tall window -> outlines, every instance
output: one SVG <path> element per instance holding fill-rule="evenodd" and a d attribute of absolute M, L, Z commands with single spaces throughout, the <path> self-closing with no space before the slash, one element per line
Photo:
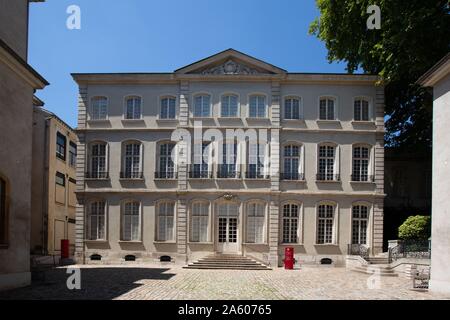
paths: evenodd
<path fill-rule="evenodd" d="M 165 97 L 161 99 L 160 112 L 160 119 L 175 119 L 176 117 L 176 98 L 174 97 Z"/>
<path fill-rule="evenodd" d="M 140 97 L 128 97 L 126 100 L 126 104 L 125 119 L 140 119 L 141 117 L 141 107 L 142 101 Z"/>
<path fill-rule="evenodd" d="M 124 171 L 122 174 L 122 178 L 129 178 L 136 179 L 141 178 L 142 175 L 141 170 L 141 151 L 142 147 L 141 143 L 137 142 L 129 142 L 124 145 L 124 152 L 123 157 L 124 155 L 123 164 Z"/>
<path fill-rule="evenodd" d="M 284 161 L 283 166 L 284 164 L 284 170 L 282 178 L 286 180 L 299 180 L 304 179 L 299 175 L 300 157 L 300 147 L 297 145 L 288 145 L 284 147 Z"/>
<path fill-rule="evenodd" d="M 252 118 L 263 118 L 267 117 L 266 106 L 266 97 L 262 95 L 254 95 L 249 97 L 249 117 Z"/>
<path fill-rule="evenodd" d="M 90 149 L 90 167 L 91 171 L 88 177 L 91 178 L 107 178 L 108 174 L 107 169 L 107 147 L 106 143 L 92 143 Z"/>
<path fill-rule="evenodd" d="M 237 178 L 237 168 L 236 164 L 237 158 L 237 142 L 223 142 L 222 147 L 222 157 L 218 172 L 218 178 Z"/>
<path fill-rule="evenodd" d="M 368 228 L 369 208 L 364 205 L 354 205 L 352 209 L 352 244 L 367 244 L 367 232 Z"/>
<path fill-rule="evenodd" d="M 106 203 L 103 201 L 93 201 L 88 204 L 87 221 L 88 225 L 87 226 L 87 235 L 89 240 L 106 240 L 106 233 L 105 231 L 106 227 L 105 218 L 106 214 L 105 209 L 106 211 Z"/>
<path fill-rule="evenodd" d="M 320 113 L 319 118 L 321 120 L 335 120 L 335 100 L 331 98 L 322 98 L 321 100 L 320 98 L 319 115 Z"/>
<path fill-rule="evenodd" d="M 141 237 L 140 220 L 140 202 L 134 201 L 128 201 L 123 204 L 122 209 L 123 210 L 122 215 L 122 241 L 140 241 Z"/>
<path fill-rule="evenodd" d="M 369 102 L 365 99 L 356 99 L 354 102 L 354 120 L 359 121 L 369 121 Z"/>
<path fill-rule="evenodd" d="M 295 204 L 285 204 L 283 207 L 283 225 L 282 223 L 283 231 L 283 243 L 298 243 L 299 214 L 299 205 Z"/>
<path fill-rule="evenodd" d="M 335 208 L 334 205 L 328 204 L 322 204 L 324 205 L 319 205 L 318 210 L 318 225 L 317 244 L 333 244 L 334 215 Z"/>
<path fill-rule="evenodd" d="M 237 117 L 238 115 L 238 96 L 234 95 L 223 95 L 221 101 L 221 117 Z"/>
<path fill-rule="evenodd" d="M 335 169 L 335 165 L 336 147 L 331 145 L 320 145 L 319 148 L 319 164 L 318 162 L 319 170 L 317 180 L 323 181 L 338 180 L 338 177 L 334 175 Z"/>
<path fill-rule="evenodd" d="M 7 244 L 8 225 L 7 214 L 7 206 L 6 202 L 7 198 L 6 189 L 6 181 L 0 177 L 0 245 L 4 245 Z"/>
<path fill-rule="evenodd" d="M 211 99 L 209 95 L 196 95 L 194 99 L 194 117 L 210 117 L 211 115 Z"/>
<path fill-rule="evenodd" d="M 193 178 L 208 178 L 210 170 L 209 169 L 209 148 L 211 148 L 211 143 L 201 143 L 203 144 L 195 143 L 194 146 L 194 155 L 193 153 L 194 162 L 192 165 L 190 177 Z"/>
<path fill-rule="evenodd" d="M 205 202 L 196 202 L 192 204 L 191 223 L 191 235 L 190 240 L 193 242 L 207 242 L 208 240 L 209 211 L 209 203 Z"/>
<path fill-rule="evenodd" d="M 259 243 L 257 244 L 265 243 L 264 228 L 265 230 L 265 205 L 262 203 L 250 203 L 247 207 L 247 239 L 246 239 L 248 243 Z"/>
<path fill-rule="evenodd" d="M 71 141 L 69 145 L 69 165 L 73 167 L 77 166 L 76 165 L 77 149 L 77 144 Z"/>
<path fill-rule="evenodd" d="M 62 160 L 65 160 L 66 158 L 66 143 L 67 143 L 65 135 L 64 135 L 59 132 L 57 132 L 56 143 L 56 156 Z"/>
<path fill-rule="evenodd" d="M 265 152 L 266 145 L 262 144 L 253 143 L 249 143 L 248 167 L 246 175 L 247 178 L 255 179 L 256 178 L 265 178 L 264 172 Z"/>
<path fill-rule="evenodd" d="M 171 143 L 164 143 L 160 145 L 159 150 L 159 171 L 158 178 L 175 178 L 175 166 L 174 162 L 172 158 L 172 153 L 175 146 L 175 144 Z"/>
<path fill-rule="evenodd" d="M 157 241 L 174 241 L 174 214 L 175 206 L 174 202 L 160 202 L 157 207 Z"/>
<path fill-rule="evenodd" d="M 369 148 L 362 146 L 355 146 L 353 149 L 353 166 L 352 181 L 369 181 Z"/>
<path fill-rule="evenodd" d="M 106 97 L 93 97 L 91 101 L 91 109 L 90 118 L 93 120 L 102 120 L 107 119 L 107 110 L 108 106 L 107 99 Z"/>
<path fill-rule="evenodd" d="M 291 119 L 296 120 L 300 119 L 300 98 L 286 98 L 285 101 L 284 118 L 287 119 Z"/>

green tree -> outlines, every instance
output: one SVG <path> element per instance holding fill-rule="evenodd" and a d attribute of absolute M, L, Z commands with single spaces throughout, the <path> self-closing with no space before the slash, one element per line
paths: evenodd
<path fill-rule="evenodd" d="M 425 216 L 417 215 L 408 217 L 404 223 L 399 227 L 399 238 L 407 240 L 408 239 L 428 239 L 431 234 L 431 220 L 430 216 Z"/>
<path fill-rule="evenodd" d="M 416 80 L 448 52 L 450 47 L 450 21 L 449 0 L 316 0 L 321 15 L 310 25 L 310 33 L 315 35 L 324 42 L 328 50 L 328 58 L 329 62 L 342 61 L 347 62 L 347 72 L 352 73 L 361 68 L 368 73 L 380 75 L 385 86 L 386 112 L 386 141 L 388 146 L 409 148 L 413 145 L 415 149 L 423 147 L 424 153 L 431 148 L 432 126 L 432 100 L 431 93 L 415 84 Z M 381 8 L 381 29 L 367 30 L 368 7 L 374 4 Z"/>

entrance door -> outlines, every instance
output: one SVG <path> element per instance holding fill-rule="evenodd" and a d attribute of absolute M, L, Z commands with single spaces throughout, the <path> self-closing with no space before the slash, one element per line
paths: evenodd
<path fill-rule="evenodd" d="M 218 205 L 217 229 L 217 251 L 221 253 L 236 253 L 239 251 L 238 242 L 238 234 L 239 212 L 239 205 L 232 203 L 224 203 Z"/>

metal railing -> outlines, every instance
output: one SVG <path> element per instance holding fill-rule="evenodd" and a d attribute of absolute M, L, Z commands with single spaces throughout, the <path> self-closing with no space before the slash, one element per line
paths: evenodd
<path fill-rule="evenodd" d="M 348 244 L 348 249 L 347 253 L 350 255 L 355 255 L 360 256 L 365 259 L 369 257 L 369 248 L 367 245 L 363 244 Z"/>
<path fill-rule="evenodd" d="M 374 175 L 355 174 L 354 174 L 352 174 L 351 177 L 351 181 L 354 182 L 374 182 Z"/>
<path fill-rule="evenodd" d="M 427 259 L 430 259 L 431 255 L 431 242 L 428 240 L 406 240 L 400 242 L 397 246 L 389 248 L 388 254 L 389 264 L 401 258 Z"/>
<path fill-rule="evenodd" d="M 280 178 L 281 180 L 294 181 L 303 181 L 305 180 L 305 176 L 303 173 L 293 172 L 289 172 L 285 173 L 280 173 Z"/>
<path fill-rule="evenodd" d="M 142 172 L 138 172 L 126 171 L 124 172 L 120 172 L 120 179 L 134 179 L 139 180 L 144 179 L 144 173 Z"/>
<path fill-rule="evenodd" d="M 104 180 L 109 179 L 109 172 L 85 172 L 85 178 L 88 179 L 93 179 Z"/>
<path fill-rule="evenodd" d="M 319 181 L 340 181 L 340 175 L 338 174 L 334 174 L 318 173 L 316 176 L 316 180 Z"/>
<path fill-rule="evenodd" d="M 212 178 L 212 173 L 213 172 L 209 171 L 209 166 L 207 165 L 196 165 L 194 164 L 190 166 L 189 177 L 189 178 L 194 179 L 208 179 Z"/>
<path fill-rule="evenodd" d="M 155 172 L 155 179 L 177 179 L 177 172 L 171 171 L 165 171 L 161 172 Z"/>
<path fill-rule="evenodd" d="M 224 179 L 239 179 L 241 176 L 240 172 L 237 171 L 235 165 L 229 165 L 223 164 L 225 165 L 219 165 L 217 169 L 217 178 Z"/>
<path fill-rule="evenodd" d="M 264 166 L 254 165 L 251 164 L 246 166 L 245 178 L 248 179 L 269 179 L 270 177 L 269 175 L 264 173 Z"/>

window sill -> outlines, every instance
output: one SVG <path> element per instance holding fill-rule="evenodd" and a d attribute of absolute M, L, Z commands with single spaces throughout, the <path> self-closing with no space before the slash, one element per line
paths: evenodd
<path fill-rule="evenodd" d="M 143 118 L 140 118 L 136 119 L 123 119 L 120 121 L 124 122 L 129 123 L 144 122 L 144 119 Z"/>
<path fill-rule="evenodd" d="M 104 123 L 108 123 L 111 121 L 108 119 L 88 119 L 87 122 L 88 123 L 100 124 Z"/>
<path fill-rule="evenodd" d="M 365 121 L 352 120 L 351 123 L 354 124 L 372 125 L 375 125 L 375 122 L 371 120 Z"/>
<path fill-rule="evenodd" d="M 168 123 L 177 123 L 178 121 L 178 119 L 176 118 L 166 118 L 168 119 L 162 118 L 157 118 L 156 120 L 157 122 Z"/>
<path fill-rule="evenodd" d="M 321 244 L 315 243 L 314 246 L 326 246 L 339 247 L 339 244 L 332 243 L 328 244 Z"/>
<path fill-rule="evenodd" d="M 141 241 L 133 241 L 119 240 L 118 243 L 121 244 L 143 244 L 143 241 L 139 240 Z"/>
<path fill-rule="evenodd" d="M 109 178 L 84 178 L 85 181 L 108 181 L 111 179 Z"/>
<path fill-rule="evenodd" d="M 137 182 L 146 180 L 143 178 L 119 178 L 119 181 L 131 181 L 131 182 L 135 181 Z"/>
<path fill-rule="evenodd" d="M 315 121 L 319 124 L 340 124 L 340 120 L 317 120 Z"/>
<path fill-rule="evenodd" d="M 303 119 L 287 119 L 283 118 L 282 121 L 283 121 L 291 123 L 303 123 L 306 121 Z"/>
<path fill-rule="evenodd" d="M 334 180 L 316 180 L 316 183 L 333 183 L 335 184 L 342 183 L 342 181 Z"/>
<path fill-rule="evenodd" d="M 228 116 L 230 117 L 225 116 L 221 116 L 217 119 L 222 120 L 242 120 L 242 118 L 238 116 Z"/>
<path fill-rule="evenodd" d="M 362 184 L 369 185 L 373 184 L 372 185 L 376 183 L 373 181 L 350 181 L 351 184 Z"/>
<path fill-rule="evenodd" d="M 216 180 L 221 181 L 240 181 L 243 179 L 241 178 L 216 178 Z"/>
<path fill-rule="evenodd" d="M 266 117 L 246 117 L 245 119 L 248 121 L 270 121 L 270 118 Z"/>
<path fill-rule="evenodd" d="M 85 242 L 84 240 L 85 244 L 104 244 L 110 242 L 107 240 L 85 240 Z"/>
<path fill-rule="evenodd" d="M 214 120 L 214 117 L 210 116 L 194 116 L 190 119 L 195 120 Z"/>
<path fill-rule="evenodd" d="M 241 244 L 246 245 L 263 245 L 267 246 L 270 245 L 266 242 L 262 243 L 253 243 L 245 242 Z"/>
<path fill-rule="evenodd" d="M 280 242 L 280 245 L 285 246 L 302 246 L 305 244 L 301 243 L 286 243 L 282 242 L 281 244 Z"/>
<path fill-rule="evenodd" d="M 190 178 L 186 178 L 190 181 L 202 181 L 209 180 L 213 180 L 213 178 L 211 177 L 206 177 L 196 178 L 188 177 Z"/>
<path fill-rule="evenodd" d="M 284 179 L 280 178 L 280 182 L 287 182 L 302 183 L 306 183 L 306 179 L 301 179 L 303 180 L 297 179 L 299 180 L 291 179 Z"/>
<path fill-rule="evenodd" d="M 160 241 L 156 240 L 152 242 L 155 244 L 176 244 L 177 242 L 172 240 L 168 241 Z"/>
<path fill-rule="evenodd" d="M 187 243 L 191 245 L 212 245 L 215 243 L 213 242 L 198 242 L 188 241 Z"/>

